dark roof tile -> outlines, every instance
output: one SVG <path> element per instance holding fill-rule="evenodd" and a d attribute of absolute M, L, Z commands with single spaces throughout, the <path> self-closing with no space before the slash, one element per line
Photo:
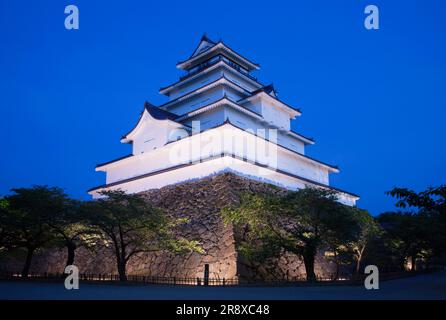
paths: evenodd
<path fill-rule="evenodd" d="M 165 119 L 176 121 L 174 120 L 179 117 L 175 114 L 164 110 L 157 107 L 147 102 L 145 102 L 144 106 L 145 108 L 149 113 L 152 117 L 158 120 L 167 120 Z"/>

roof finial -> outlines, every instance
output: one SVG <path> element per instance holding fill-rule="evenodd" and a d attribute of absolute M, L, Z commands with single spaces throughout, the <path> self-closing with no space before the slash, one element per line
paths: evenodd
<path fill-rule="evenodd" d="M 214 41 L 213 41 L 208 37 L 206 32 L 204 32 L 202 36 L 200 41 L 205 41 L 210 43 L 214 43 Z"/>

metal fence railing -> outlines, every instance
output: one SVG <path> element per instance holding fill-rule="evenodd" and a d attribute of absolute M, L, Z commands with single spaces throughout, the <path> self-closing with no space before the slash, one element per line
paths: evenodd
<path fill-rule="evenodd" d="M 220 278 L 180 277 L 164 277 L 156 276 L 134 275 L 127 275 L 127 282 L 137 283 L 156 284 L 206 286 L 225 286 L 244 285 L 259 284 L 276 285 L 304 283 L 306 280 L 305 276 L 297 277 L 291 277 L 284 279 L 258 280 L 254 279 L 250 280 L 234 278 Z M 79 281 L 100 282 L 120 282 L 120 277 L 116 274 L 105 274 L 79 273 Z M 29 273 L 27 279 L 37 279 L 55 281 L 63 281 L 67 276 L 67 274 L 61 273 Z M 24 279 L 20 272 L 0 272 L 0 279 L 4 279 L 17 280 Z M 329 282 L 347 280 L 352 280 L 352 278 L 342 278 L 336 280 L 334 275 L 318 275 L 316 279 L 319 282 Z"/>
<path fill-rule="evenodd" d="M 233 278 L 220 278 L 180 277 L 167 277 L 136 275 L 127 275 L 127 282 L 133 283 L 152 284 L 206 286 L 223 286 L 246 285 L 299 285 L 307 283 L 305 276 L 297 277 L 290 277 L 285 279 L 267 280 L 252 280 Z M 342 277 L 337 277 L 331 273 L 326 275 L 317 275 L 316 280 L 318 284 L 358 284 L 362 283 L 367 275 L 361 274 Z M 116 274 L 103 274 L 79 273 L 79 281 L 98 282 L 120 282 L 120 277 Z M 67 276 L 67 274 L 61 273 L 30 273 L 26 279 L 57 281 L 63 281 Z M 398 272 L 384 273 L 380 274 L 380 280 L 390 280 L 417 274 L 435 271 L 433 269 L 416 272 Z M 0 279 L 7 280 L 25 280 L 22 276 L 20 272 L 6 272 L 0 270 Z"/>
<path fill-rule="evenodd" d="M 194 278 L 190 277 L 164 277 L 154 276 L 132 275 L 127 275 L 127 282 L 139 283 L 156 284 L 179 285 L 198 285 L 221 286 L 237 285 L 239 282 L 237 278 L 225 279 L 227 278 L 202 278 L 198 277 Z M 99 274 L 79 273 L 79 281 L 111 282 L 119 282 L 120 279 L 119 275 L 113 274 Z M 67 276 L 67 274 L 59 273 L 29 273 L 26 279 L 56 280 L 64 280 Z M 0 279 L 6 279 L 15 280 L 24 279 L 20 273 L 16 272 L 0 272 Z"/>

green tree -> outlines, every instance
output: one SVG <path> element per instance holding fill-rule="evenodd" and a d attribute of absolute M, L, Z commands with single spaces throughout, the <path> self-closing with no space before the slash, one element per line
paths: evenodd
<path fill-rule="evenodd" d="M 22 272 L 22 277 L 28 277 L 33 255 L 39 249 L 49 244 L 55 238 L 50 227 L 46 222 L 49 216 L 58 212 L 57 199 L 60 190 L 57 188 L 50 188 L 46 186 L 35 186 L 31 188 L 24 188 L 12 189 L 13 194 L 5 197 L 6 203 L 5 207 L 6 213 L 4 217 L 4 227 L 9 238 L 11 247 L 17 247 L 26 249 L 26 257 L 24 266 Z"/>
<path fill-rule="evenodd" d="M 24 188 L 18 189 L 12 189 L 16 194 L 6 199 L 10 202 L 12 211 L 16 210 L 29 212 L 38 220 L 38 224 L 45 233 L 42 237 L 52 238 L 51 244 L 66 247 L 67 251 L 67 260 L 66 265 L 70 265 L 74 263 L 75 251 L 79 246 L 87 246 L 93 243 L 94 237 L 92 228 L 85 224 L 85 218 L 81 216 L 79 208 L 80 202 L 69 198 L 62 189 L 57 187 L 36 186 L 29 189 Z M 17 226 L 21 223 L 17 223 L 12 226 L 11 231 L 18 236 L 14 239 L 20 239 L 23 233 L 17 232 Z M 23 239 L 15 242 L 19 247 Z M 11 219 L 15 216 L 11 211 Z"/>
<path fill-rule="evenodd" d="M 400 188 L 396 187 L 391 190 L 386 192 L 386 194 L 396 198 L 398 200 L 395 206 L 402 208 L 413 207 L 426 212 L 435 213 L 444 217 L 446 217 L 446 185 L 442 185 L 437 187 L 430 187 L 426 190 L 418 193 L 410 189 L 406 188 Z"/>
<path fill-rule="evenodd" d="M 351 244 L 357 242 L 360 232 L 360 228 L 356 216 L 355 215 L 357 212 L 355 207 L 340 206 L 339 210 L 335 211 L 333 218 L 337 221 L 330 221 L 329 226 L 321 236 L 322 242 L 327 245 L 333 254 L 333 259 L 336 265 L 336 272 L 335 279 L 338 279 L 340 275 L 340 265 L 350 265 L 355 257 L 355 253 Z"/>
<path fill-rule="evenodd" d="M 7 217 L 7 211 L 8 203 L 6 199 L 2 198 L 0 198 L 0 253 L 6 250 L 7 246 L 8 246 L 7 233 L 7 226 L 6 224 L 8 220 Z"/>
<path fill-rule="evenodd" d="M 115 255 L 119 276 L 121 281 L 127 281 L 126 267 L 129 260 L 138 253 L 164 250 L 172 252 L 179 253 L 186 251 L 192 251 L 203 252 L 199 245 L 198 241 L 190 240 L 175 235 L 173 229 L 180 224 L 187 222 L 187 219 L 174 219 L 169 217 L 161 210 L 152 206 L 141 196 L 137 194 L 128 194 L 119 190 L 117 191 L 106 191 L 102 192 L 103 198 L 85 203 L 83 209 L 88 217 L 91 224 L 103 233 L 109 244 L 113 247 Z"/>
<path fill-rule="evenodd" d="M 381 224 L 385 232 L 386 241 L 392 242 L 392 246 L 397 247 L 399 255 L 400 267 L 403 271 L 404 270 L 407 258 L 411 257 L 411 271 L 415 270 L 417 258 L 429 258 L 425 255 L 429 253 L 429 244 L 427 240 L 430 226 L 425 216 L 407 212 L 387 212 L 378 216 L 378 220 Z"/>
<path fill-rule="evenodd" d="M 49 217 L 46 222 L 54 233 L 55 237 L 55 244 L 59 246 L 64 246 L 67 250 L 67 257 L 66 266 L 74 264 L 76 250 L 81 247 L 85 247 L 92 250 L 100 239 L 100 235 L 95 228 L 89 225 L 87 217 L 83 216 L 84 211 L 80 210 L 81 202 L 70 199 L 63 193 L 59 193 L 58 202 L 59 200 L 58 207 L 59 209 L 58 213 Z"/>
<path fill-rule="evenodd" d="M 221 211 L 225 223 L 232 223 L 244 230 L 243 241 L 239 246 L 242 253 L 252 257 L 254 252 L 257 257 L 261 256 L 265 257 L 277 254 L 282 250 L 301 256 L 305 265 L 307 281 L 313 281 L 317 279 L 314 270 L 315 255 L 322 246 L 330 245 L 334 246 L 335 239 L 340 244 L 342 239 L 350 239 L 353 233 L 354 225 L 350 210 L 337 201 L 337 196 L 335 192 L 328 190 L 312 188 L 306 188 L 280 196 L 269 194 L 242 194 L 239 206 L 225 208 Z"/>
<path fill-rule="evenodd" d="M 350 243 L 350 247 L 353 253 L 353 256 L 356 263 L 355 269 L 355 273 L 359 275 L 360 268 L 367 248 L 374 239 L 380 235 L 381 230 L 380 226 L 370 214 L 365 210 L 355 207 L 350 208 L 354 213 L 353 215 L 359 228 L 359 231 L 355 238 L 355 240 Z"/>
<path fill-rule="evenodd" d="M 422 227 L 424 226 L 424 231 L 418 227 L 416 236 L 423 236 L 423 239 L 420 238 L 418 242 L 423 242 L 424 249 L 422 254 L 427 265 L 431 259 L 437 257 L 443 257 L 446 253 L 446 185 L 441 185 L 437 187 L 429 187 L 424 191 L 418 192 L 405 188 L 395 188 L 387 192 L 387 194 L 397 199 L 396 206 L 400 208 L 406 208 L 412 210 L 416 210 L 418 217 L 411 220 L 418 219 L 417 223 Z"/>

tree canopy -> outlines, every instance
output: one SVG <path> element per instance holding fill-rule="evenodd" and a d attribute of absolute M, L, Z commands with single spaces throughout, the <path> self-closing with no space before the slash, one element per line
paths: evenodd
<path fill-rule="evenodd" d="M 428 262 L 436 257 L 443 257 L 446 253 L 446 185 L 442 185 L 437 187 L 430 187 L 423 191 L 417 192 L 407 188 L 395 188 L 385 193 L 397 199 L 396 206 L 403 209 L 409 209 L 413 211 L 386 213 L 380 215 L 379 220 L 385 227 L 387 235 L 394 244 L 399 243 L 401 248 L 400 253 L 408 255 L 412 258 L 412 268 L 415 268 L 415 264 L 417 257 L 426 262 Z"/>
<path fill-rule="evenodd" d="M 337 276 L 341 265 L 348 265 L 354 272 L 359 273 L 363 264 L 372 263 L 387 271 L 404 270 L 410 261 L 413 271 L 420 265 L 428 267 L 446 255 L 446 186 L 438 186 L 418 192 L 405 188 L 395 188 L 386 193 L 396 198 L 396 207 L 406 211 L 386 212 L 374 218 L 365 210 L 340 204 L 337 192 L 320 188 L 307 188 L 296 191 L 255 193 L 251 192 L 242 193 L 238 204 L 224 208 L 221 212 L 224 222 L 233 224 L 242 237 L 236 243 L 238 252 L 246 259 L 260 262 L 280 257 L 286 251 L 302 258 L 308 281 L 315 281 L 315 257 L 318 252 L 329 251 L 328 259 L 332 259 L 337 264 Z M 66 247 L 68 255 L 66 264 L 73 264 L 76 249 L 82 246 L 89 248 L 99 248 L 104 245 L 112 249 L 116 258 L 116 264 L 121 280 L 126 280 L 126 269 L 128 261 L 137 254 L 144 252 L 164 251 L 176 254 L 193 251 L 203 253 L 200 242 L 182 237 L 178 231 L 189 220 L 174 218 L 159 208 L 154 207 L 141 195 L 115 191 L 102 192 L 102 199 L 84 202 L 71 199 L 60 187 L 34 186 L 30 188 L 14 188 L 11 195 L 0 198 L 0 253 L 4 254 L 17 249 L 26 256 L 22 272 L 23 277 L 28 276 L 33 256 L 37 251 L 50 247 Z"/>
<path fill-rule="evenodd" d="M 102 192 L 103 198 L 85 203 L 83 209 L 91 225 L 95 227 L 102 233 L 114 250 L 115 254 L 118 272 L 121 280 L 124 281 L 127 279 L 126 272 L 126 267 L 129 260 L 138 253 L 164 250 L 172 252 L 179 253 L 186 251 L 194 251 L 203 252 L 197 240 L 190 240 L 177 236 L 174 232 L 174 228 L 180 224 L 187 222 L 187 219 L 174 219 L 165 214 L 161 209 L 152 206 L 141 196 L 137 194 L 127 194 L 123 191 L 106 191 Z"/>
<path fill-rule="evenodd" d="M 4 227 L 11 247 L 20 247 L 26 249 L 26 257 L 25 264 L 22 271 L 22 276 L 27 278 L 29 271 L 33 255 L 37 249 L 39 249 L 50 243 L 55 238 L 48 223 L 51 218 L 61 213 L 65 208 L 65 199 L 63 192 L 60 188 L 52 188 L 45 186 L 35 186 L 31 188 L 21 188 L 13 189 L 13 194 L 5 197 L 2 206 L 5 213 L 3 219 Z"/>
<path fill-rule="evenodd" d="M 227 223 L 233 223 L 242 227 L 244 231 L 244 241 L 239 246 L 242 252 L 247 256 L 253 258 L 265 257 L 277 254 L 282 250 L 295 254 L 303 258 L 308 282 L 317 279 L 314 270 L 314 262 L 317 251 L 323 246 L 328 246 L 335 249 L 353 239 L 358 232 L 359 225 L 355 219 L 351 208 L 339 203 L 335 192 L 328 190 L 312 188 L 306 188 L 293 192 L 289 192 L 286 196 L 251 194 L 242 194 L 240 205 L 222 209 L 223 220 Z"/>

